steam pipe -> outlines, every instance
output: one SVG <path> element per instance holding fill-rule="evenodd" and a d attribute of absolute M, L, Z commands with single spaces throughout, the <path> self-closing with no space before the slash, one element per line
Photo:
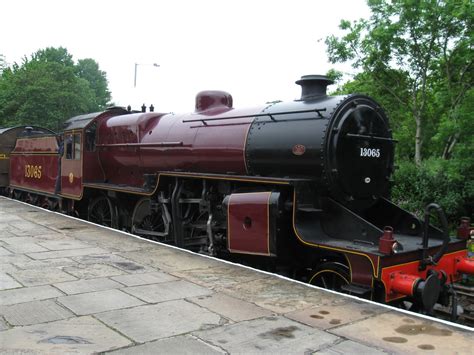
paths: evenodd
<path fill-rule="evenodd" d="M 449 235 L 448 225 L 446 217 L 441 207 L 438 204 L 432 203 L 425 208 L 424 232 L 423 233 L 422 248 L 423 252 L 419 268 L 420 271 L 425 270 L 427 265 L 435 265 L 445 253 L 447 249 L 450 240 Z M 433 256 L 428 256 L 429 226 L 429 222 L 432 210 L 435 210 L 441 223 L 443 232 L 443 243 L 439 251 Z"/>

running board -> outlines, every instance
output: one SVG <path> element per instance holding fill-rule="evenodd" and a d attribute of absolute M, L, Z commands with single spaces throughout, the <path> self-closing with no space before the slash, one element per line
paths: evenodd
<path fill-rule="evenodd" d="M 369 296 L 372 290 L 371 288 L 359 285 L 352 284 L 348 284 L 346 285 L 342 285 L 341 288 L 344 292 L 362 297 Z"/>

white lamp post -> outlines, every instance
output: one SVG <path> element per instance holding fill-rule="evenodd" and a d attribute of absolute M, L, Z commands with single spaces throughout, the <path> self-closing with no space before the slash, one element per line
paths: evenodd
<path fill-rule="evenodd" d="M 136 87 L 137 75 L 137 67 L 140 65 L 147 65 L 156 67 L 160 67 L 160 65 L 156 63 L 149 64 L 145 64 L 135 63 L 134 72 L 134 88 Z"/>

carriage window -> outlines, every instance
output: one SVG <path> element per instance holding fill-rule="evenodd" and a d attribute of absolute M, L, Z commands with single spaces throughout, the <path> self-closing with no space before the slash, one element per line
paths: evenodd
<path fill-rule="evenodd" d="M 74 159 L 76 160 L 80 160 L 81 156 L 81 135 L 79 134 L 74 134 Z"/>
<path fill-rule="evenodd" d="M 71 134 L 67 134 L 65 138 L 65 147 L 66 159 L 73 159 L 73 137 Z"/>

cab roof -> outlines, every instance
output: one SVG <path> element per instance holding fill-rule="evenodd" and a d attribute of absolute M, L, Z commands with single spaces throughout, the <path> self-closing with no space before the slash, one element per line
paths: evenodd
<path fill-rule="evenodd" d="M 130 113 L 125 108 L 121 107 L 111 107 L 104 111 L 75 116 L 71 118 L 64 122 L 63 127 L 64 131 L 69 130 L 84 129 L 88 125 L 94 120 L 100 116 L 105 113 L 110 113 L 112 112 L 118 114 L 123 114 Z"/>

